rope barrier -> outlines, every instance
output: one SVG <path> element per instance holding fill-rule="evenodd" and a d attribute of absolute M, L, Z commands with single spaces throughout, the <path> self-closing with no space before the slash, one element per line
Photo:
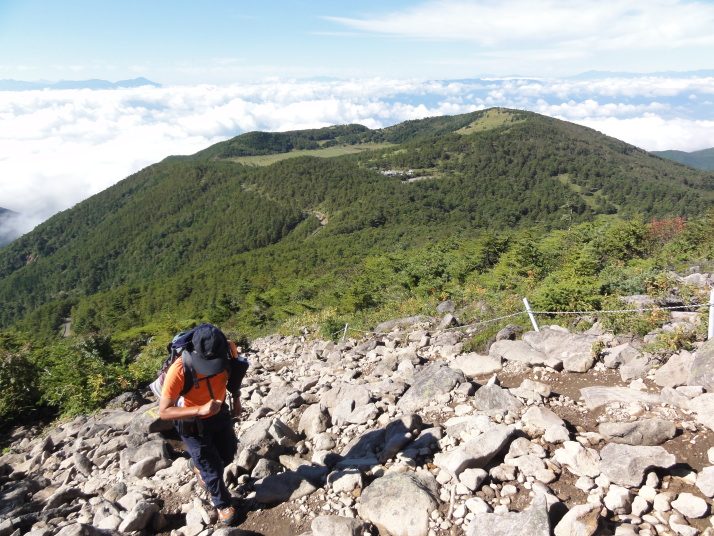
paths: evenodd
<path fill-rule="evenodd" d="M 448 331 L 461 329 L 469 327 L 473 327 L 478 326 L 483 324 L 487 324 L 500 321 L 509 318 L 522 315 L 527 313 L 525 310 L 520 312 L 492 319 L 482 321 L 467 325 L 450 328 L 444 328 L 438 331 Z"/>
<path fill-rule="evenodd" d="M 586 314 L 609 313 L 639 312 L 663 310 L 689 309 L 694 308 L 709 307 L 709 304 L 699 304 L 695 305 L 691 305 L 673 306 L 648 308 L 623 309 L 596 311 L 533 311 L 534 314 Z"/>
<path fill-rule="evenodd" d="M 648 308 L 635 308 L 608 310 L 572 311 L 530 311 L 532 315 L 585 315 L 608 314 L 645 312 L 663 310 L 676 310 L 687 309 L 714 308 L 714 303 L 656 307 Z M 529 314 L 528 310 L 515 313 L 495 318 L 455 327 L 438 329 L 433 331 L 440 332 L 460 330 L 501 321 L 510 318 L 526 314 Z M 343 334 L 343 341 L 348 331 L 371 335 L 388 335 L 390 332 L 380 332 L 361 330 L 351 327 L 345 323 L 345 327 L 333 333 L 333 337 L 339 334 Z"/>

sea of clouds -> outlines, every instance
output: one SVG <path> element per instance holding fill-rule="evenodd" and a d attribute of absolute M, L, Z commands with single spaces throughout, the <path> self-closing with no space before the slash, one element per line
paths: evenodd
<path fill-rule="evenodd" d="M 14 220 L 13 234 L 26 232 L 45 219 L 106 188 L 146 166 L 172 155 L 193 153 L 215 143 L 249 131 L 282 131 L 354 123 L 377 129 L 407 120 L 449 114 L 458 114 L 496 106 L 528 110 L 581 124 L 648 150 L 673 149 L 691 151 L 714 147 L 714 78 L 649 76 L 629 78 L 563 79 L 556 80 L 516 79 L 424 81 L 410 80 L 301 81 L 219 86 L 210 85 L 97 90 L 0 91 L 0 206 L 21 214 Z"/>

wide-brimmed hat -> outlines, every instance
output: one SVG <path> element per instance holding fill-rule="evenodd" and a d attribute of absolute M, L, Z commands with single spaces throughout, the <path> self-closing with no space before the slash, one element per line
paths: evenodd
<path fill-rule="evenodd" d="M 197 373 L 207 376 L 218 374 L 226 369 L 228 362 L 228 344 L 226 338 L 219 328 L 209 324 L 198 327 L 193 335 L 192 342 L 193 349 L 190 353 L 193 360 L 193 365 Z"/>

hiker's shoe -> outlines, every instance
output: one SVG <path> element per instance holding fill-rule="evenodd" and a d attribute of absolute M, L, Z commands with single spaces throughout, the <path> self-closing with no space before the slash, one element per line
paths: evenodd
<path fill-rule="evenodd" d="M 200 485 L 204 488 L 206 488 L 206 485 L 202 478 L 198 469 L 195 465 L 192 459 L 189 462 L 189 464 L 197 478 Z"/>
<path fill-rule="evenodd" d="M 236 510 L 231 506 L 221 509 L 217 509 L 219 521 L 223 524 L 230 526 L 234 525 L 236 521 Z"/>

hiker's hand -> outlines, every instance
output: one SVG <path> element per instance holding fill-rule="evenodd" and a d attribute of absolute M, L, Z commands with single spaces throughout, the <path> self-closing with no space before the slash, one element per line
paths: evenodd
<path fill-rule="evenodd" d="M 239 396 L 235 395 L 233 397 L 233 417 L 240 417 L 242 410 L 242 408 Z"/>
<path fill-rule="evenodd" d="M 198 411 L 198 416 L 207 416 L 212 415 L 218 412 L 221 408 L 223 402 L 213 399 L 210 400 L 210 401 L 200 407 Z"/>

